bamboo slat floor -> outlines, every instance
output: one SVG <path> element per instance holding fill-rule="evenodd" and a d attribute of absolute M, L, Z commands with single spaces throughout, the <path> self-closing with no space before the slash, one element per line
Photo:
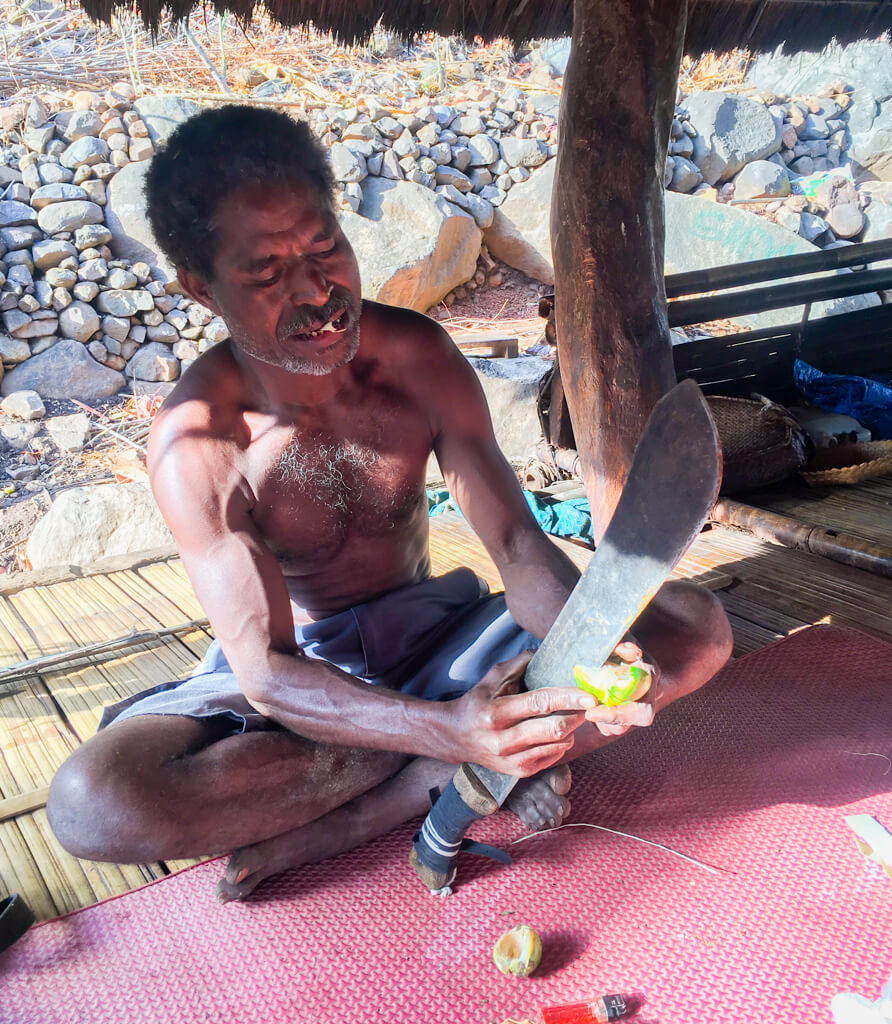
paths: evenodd
<path fill-rule="evenodd" d="M 831 486 L 811 487 L 799 478 L 790 479 L 775 485 L 737 496 L 742 502 L 818 526 L 847 533 L 875 543 L 892 547 L 892 475 L 888 474 L 850 486 Z"/>
<path fill-rule="evenodd" d="M 124 891 L 183 866 L 188 862 L 123 866 L 80 861 L 64 852 L 50 832 L 44 808 L 47 788 L 56 769 L 72 750 L 94 732 L 103 705 L 162 681 L 186 677 L 211 642 L 208 630 L 196 627 L 134 644 L 127 649 L 94 656 L 74 667 L 58 667 L 3 683 L 3 666 L 137 633 L 189 624 L 203 615 L 178 559 L 170 558 L 134 567 L 18 587 L 0 587 L 0 893 L 21 892 L 39 918 L 47 918 Z M 892 640 L 892 581 L 810 555 L 773 546 L 723 527 L 702 533 L 684 559 L 675 575 L 695 579 L 718 592 L 733 622 L 736 655 L 743 654 L 814 622 L 829 622 L 852 626 Z M 464 520 L 452 513 L 431 520 L 431 548 L 434 573 L 441 573 L 460 565 L 469 565 L 495 587 L 500 585 L 495 567 Z M 591 557 L 587 549 L 562 541 L 561 545 L 580 567 Z"/>

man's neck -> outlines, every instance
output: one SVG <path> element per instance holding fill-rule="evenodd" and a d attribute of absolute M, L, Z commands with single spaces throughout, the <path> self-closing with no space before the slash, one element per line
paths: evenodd
<path fill-rule="evenodd" d="M 243 352 L 233 343 L 232 348 L 234 358 L 244 375 L 249 380 L 268 411 L 274 413 L 303 408 L 321 407 L 332 403 L 351 381 L 353 373 L 350 363 L 336 368 L 327 374 L 318 375 L 295 373 L 274 365 L 263 362 Z"/>

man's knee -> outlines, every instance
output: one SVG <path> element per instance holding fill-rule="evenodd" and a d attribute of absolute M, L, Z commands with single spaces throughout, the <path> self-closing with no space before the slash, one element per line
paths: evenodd
<path fill-rule="evenodd" d="M 95 860 L 114 859 L 115 836 L 119 835 L 127 805 L 130 801 L 128 780 L 120 768 L 116 769 L 103 754 L 100 743 L 89 741 L 74 752 L 55 774 L 50 787 L 47 806 L 49 823 L 62 846 L 73 855 Z"/>
<path fill-rule="evenodd" d="M 689 581 L 682 580 L 666 583 L 651 606 L 652 614 L 647 622 L 649 637 L 640 637 L 646 649 L 650 638 L 658 662 L 664 671 L 669 671 L 674 678 L 677 689 L 675 696 L 681 696 L 699 688 L 714 676 L 729 660 L 733 647 L 733 638 L 729 620 L 719 599 L 710 591 Z"/>
<path fill-rule="evenodd" d="M 170 826 L 170 805 L 190 743 L 200 731 L 188 722 L 171 721 L 166 729 L 153 728 L 147 719 L 136 719 L 108 727 L 73 752 L 57 772 L 51 784 L 47 807 L 49 822 L 61 844 L 74 855 L 88 859 L 118 862 L 138 862 L 153 858 L 156 841 Z"/>

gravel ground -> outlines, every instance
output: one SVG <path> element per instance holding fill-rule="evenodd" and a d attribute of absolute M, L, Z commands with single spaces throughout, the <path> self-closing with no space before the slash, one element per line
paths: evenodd
<path fill-rule="evenodd" d="M 56 494 L 70 487 L 99 483 L 118 479 L 112 467 L 122 459 L 138 453 L 137 448 L 107 433 L 94 430 L 83 452 L 60 452 L 44 426 L 49 418 L 85 412 L 84 407 L 70 400 L 43 399 L 47 415 L 40 421 L 41 429 L 25 453 L 17 452 L 0 436 L 0 576 L 28 569 L 25 545 L 36 524 L 49 509 Z M 148 423 L 127 412 L 132 396 L 124 392 L 90 406 L 100 416 L 91 416 L 98 426 L 107 426 L 133 439 L 136 444 L 142 444 Z M 35 460 L 39 470 L 36 479 L 29 481 L 14 481 L 7 475 L 7 468 Z M 0 425 L 12 420 L 0 413 Z"/>

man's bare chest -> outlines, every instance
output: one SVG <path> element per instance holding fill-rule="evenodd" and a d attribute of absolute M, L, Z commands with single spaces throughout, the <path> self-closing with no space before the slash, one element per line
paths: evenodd
<path fill-rule="evenodd" d="M 382 407 L 378 410 L 358 410 L 354 418 L 338 417 L 335 423 L 278 423 L 259 433 L 247 452 L 248 477 L 256 498 L 254 519 L 268 543 L 281 560 L 296 570 L 312 571 L 335 557 L 351 539 L 395 536 L 416 518 L 424 500 L 424 472 L 431 443 L 428 425 L 409 410 Z"/>

